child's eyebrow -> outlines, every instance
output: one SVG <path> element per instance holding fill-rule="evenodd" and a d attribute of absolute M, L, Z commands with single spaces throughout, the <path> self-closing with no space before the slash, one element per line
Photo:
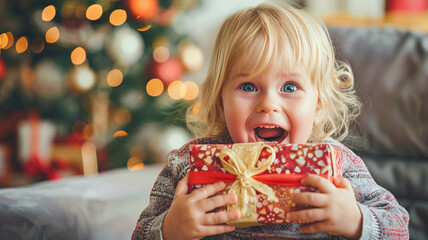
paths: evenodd
<path fill-rule="evenodd" d="M 244 72 L 240 72 L 242 73 L 239 73 L 237 77 L 247 77 L 251 74 Z"/>

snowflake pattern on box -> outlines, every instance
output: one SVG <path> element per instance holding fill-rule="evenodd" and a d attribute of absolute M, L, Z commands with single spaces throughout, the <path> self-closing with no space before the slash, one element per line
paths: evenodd
<path fill-rule="evenodd" d="M 275 150 L 275 158 L 269 168 L 259 175 L 270 174 L 279 174 L 289 176 L 293 174 L 303 176 L 307 174 L 314 174 L 332 176 L 342 176 L 342 161 L 343 155 L 341 149 L 328 144 L 321 144 L 269 144 Z M 293 184 L 289 186 L 285 185 L 275 185 L 269 184 L 279 201 L 277 202 L 269 201 L 266 195 L 257 192 L 257 223 L 286 223 L 285 218 L 286 212 L 293 211 L 305 208 L 307 206 L 295 205 L 292 201 L 293 195 L 300 192 L 317 191 L 317 189 Z M 222 149 L 227 148 L 231 149 L 233 144 L 196 144 L 189 146 L 191 155 L 190 158 L 190 172 L 201 172 L 228 173 L 223 167 L 220 158 L 220 153 Z M 256 167 L 264 163 L 266 158 L 271 154 L 264 148 L 260 153 Z M 202 184 L 190 185 L 190 191 L 200 188 Z M 227 194 L 231 183 L 227 183 L 226 189 L 218 194 Z M 333 179 L 329 178 L 330 182 Z M 240 213 L 244 215 L 247 213 Z"/>

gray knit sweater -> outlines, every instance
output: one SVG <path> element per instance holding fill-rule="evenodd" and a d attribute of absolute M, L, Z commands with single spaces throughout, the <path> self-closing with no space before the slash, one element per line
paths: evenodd
<path fill-rule="evenodd" d="M 328 143 L 343 149 L 343 176 L 351 182 L 357 200 L 363 215 L 363 233 L 361 239 L 409 239 L 408 228 L 409 216 L 407 212 L 403 207 L 399 205 L 394 196 L 388 191 L 377 184 L 373 179 L 362 160 L 362 159 L 342 144 L 336 141 L 328 140 Z M 167 164 L 158 177 L 153 187 L 150 197 L 150 203 L 142 212 L 133 234 L 132 239 L 162 239 L 161 226 L 166 213 L 171 204 L 177 184 L 189 171 L 189 144 L 219 144 L 230 143 L 230 139 L 212 138 L 202 138 L 191 141 L 178 150 L 173 150 L 168 156 Z M 298 231 L 299 224 L 265 224 L 265 225 L 246 228 L 239 228 L 232 232 L 214 236 L 207 237 L 204 239 L 343 239 L 342 237 L 328 235 L 324 233 L 310 234 L 303 234 Z"/>

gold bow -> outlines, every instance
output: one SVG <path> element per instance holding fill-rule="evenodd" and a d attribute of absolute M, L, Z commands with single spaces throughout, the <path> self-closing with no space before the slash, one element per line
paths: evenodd
<path fill-rule="evenodd" d="M 257 222 L 256 207 L 257 201 L 256 190 L 267 196 L 268 200 L 277 202 L 278 200 L 271 187 L 252 178 L 252 176 L 262 173 L 271 166 L 275 158 L 275 152 L 272 147 L 261 142 L 256 143 L 243 143 L 233 144 L 232 149 L 225 148 L 220 151 L 220 158 L 223 166 L 226 171 L 236 176 L 236 180 L 232 184 L 229 190 L 229 193 L 235 192 L 238 197 L 238 201 L 234 204 L 228 206 L 228 210 L 239 209 L 241 213 L 242 217 L 238 220 L 226 222 L 227 224 L 239 227 L 245 227 L 259 225 Z M 266 159 L 264 159 L 257 165 L 261 151 L 265 148 L 269 148 L 272 154 Z M 230 157 L 228 161 L 224 160 L 226 156 Z"/>

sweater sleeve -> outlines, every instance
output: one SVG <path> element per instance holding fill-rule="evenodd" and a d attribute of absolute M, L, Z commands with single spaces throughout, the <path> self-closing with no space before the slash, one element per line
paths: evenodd
<path fill-rule="evenodd" d="M 177 184 L 185 175 L 188 171 L 188 166 L 186 166 L 188 155 L 185 151 L 186 147 L 181 150 L 173 150 L 168 156 L 168 160 L 167 164 L 160 174 L 155 182 L 150 195 L 150 201 L 147 207 L 142 212 L 138 221 L 132 237 L 133 240 L 142 239 L 152 239 L 150 240 L 162 239 L 162 231 L 161 231 L 163 220 L 172 202 Z"/>
<path fill-rule="evenodd" d="M 397 201 L 391 192 L 380 186 L 375 182 L 364 163 L 362 159 L 349 149 L 342 145 L 343 153 L 343 177 L 347 178 L 350 181 L 363 216 L 363 229 L 361 239 L 408 239 L 409 237 L 408 225 L 409 221 L 409 214 Z"/>

